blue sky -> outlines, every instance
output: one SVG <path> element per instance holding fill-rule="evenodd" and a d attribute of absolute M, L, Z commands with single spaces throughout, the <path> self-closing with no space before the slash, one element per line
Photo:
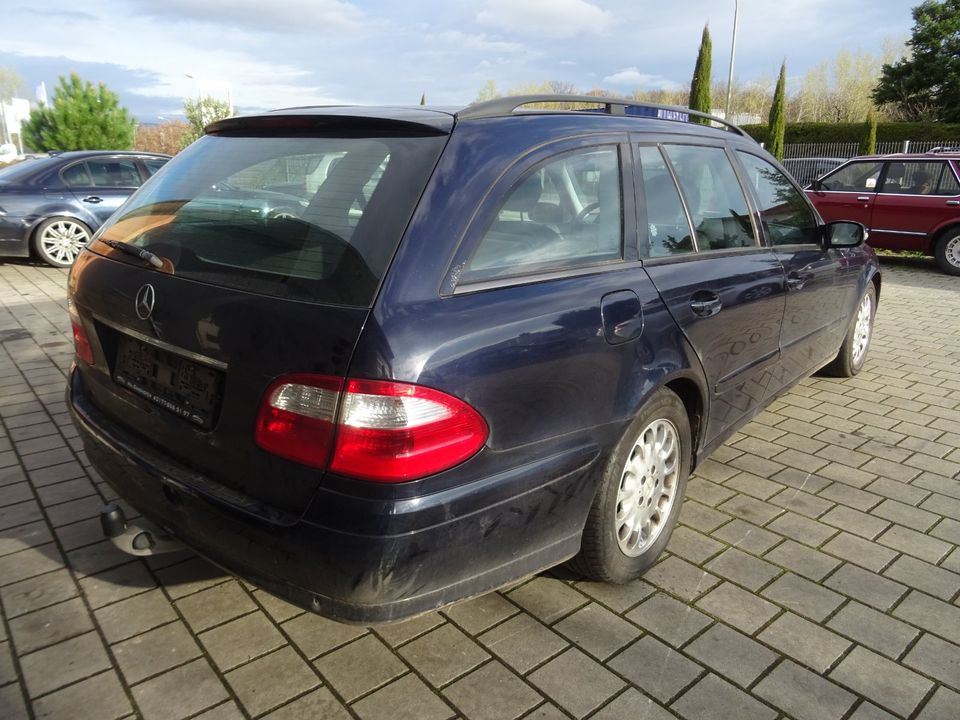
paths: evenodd
<path fill-rule="evenodd" d="M 338 0 L 88 0 L 80 6 L 73 0 L 46 0 L 29 8 L 25 3 L 3 10 L 4 39 L 0 49 L 0 65 L 14 66 L 30 90 L 43 79 L 51 91 L 58 75 L 76 71 L 89 80 L 106 82 L 139 119 L 152 123 L 180 112 L 183 98 L 202 92 L 226 97 L 228 90 L 240 112 L 287 106 L 325 103 L 416 104 L 424 91 L 430 104 L 459 105 L 470 103 L 487 80 L 494 80 L 501 90 L 524 83 L 558 80 L 623 92 L 689 81 L 703 24 L 709 21 L 714 40 L 714 78 L 726 78 L 735 0 L 514 0 L 369 2 Z M 910 10 L 919 0 L 775 0 L 741 0 L 735 76 L 742 80 L 774 75 L 785 57 L 792 78 L 843 49 L 878 52 L 885 38 L 906 39 L 912 25 Z"/>

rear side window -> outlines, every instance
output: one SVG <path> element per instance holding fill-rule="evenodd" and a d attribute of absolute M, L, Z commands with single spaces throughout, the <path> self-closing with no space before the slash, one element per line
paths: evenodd
<path fill-rule="evenodd" d="M 844 166 L 835 172 L 823 178 L 820 182 L 820 189 L 831 191 L 862 192 L 878 192 L 877 182 L 882 168 L 882 162 L 867 161 L 869 162 L 855 162 Z"/>
<path fill-rule="evenodd" d="M 61 176 L 64 183 L 69 187 L 89 187 L 93 185 L 86 163 L 81 162 L 68 167 L 62 171 Z"/>
<path fill-rule="evenodd" d="M 150 176 L 154 174 L 162 167 L 166 164 L 167 160 L 165 159 L 143 158 L 143 162 Z"/>
<path fill-rule="evenodd" d="M 737 152 L 745 168 L 748 179 L 755 189 L 759 204 L 760 217 L 772 245 L 806 244 L 817 243 L 819 231 L 815 216 L 803 196 L 786 177 L 774 166 L 762 158 L 742 151 Z"/>
<path fill-rule="evenodd" d="M 510 190 L 502 201 L 494 220 L 480 241 L 462 277 L 466 281 L 533 273 L 614 260 L 621 258 L 622 234 L 621 188 L 619 155 L 616 147 L 576 151 L 545 162 L 535 168 Z"/>
<path fill-rule="evenodd" d="M 141 183 L 140 175 L 134 160 L 107 159 L 103 160 L 93 159 L 86 162 L 95 186 L 100 187 L 120 187 L 125 188 L 138 187 Z"/>
<path fill-rule="evenodd" d="M 665 149 L 675 170 L 693 223 L 698 249 L 702 251 L 731 249 L 757 246 L 749 210 L 736 174 L 724 150 L 716 147 L 673 145 L 664 145 Z"/>
<path fill-rule="evenodd" d="M 924 195 L 953 194 L 946 190 L 950 180 L 956 181 L 945 161 L 927 162 L 889 163 L 887 173 L 887 177 L 884 183 L 884 191 L 902 194 Z M 942 177 L 948 181 L 943 190 L 938 189 L 943 184 Z"/>
<path fill-rule="evenodd" d="M 368 306 L 444 145 L 445 136 L 387 137 L 287 137 L 283 136 L 205 136 L 169 162 L 166 170 L 134 196 L 106 225 L 102 237 L 143 247 L 171 261 L 178 276 L 227 287 L 283 297 L 338 304 Z M 94 242 L 93 248 L 125 262 L 138 262 Z"/>
<path fill-rule="evenodd" d="M 688 220 L 682 204 L 678 190 L 659 149 L 654 146 L 642 146 L 637 149 L 642 178 L 642 198 L 646 216 L 647 226 L 646 253 L 641 242 L 641 252 L 644 256 L 654 258 L 693 252 L 692 237 Z"/>
<path fill-rule="evenodd" d="M 955 195 L 960 194 L 960 185 L 956 176 L 949 166 L 944 168 L 938 188 L 937 194 L 942 195 Z"/>

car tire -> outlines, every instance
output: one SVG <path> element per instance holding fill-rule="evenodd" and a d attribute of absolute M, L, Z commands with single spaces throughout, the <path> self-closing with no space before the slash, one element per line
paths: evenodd
<path fill-rule="evenodd" d="M 935 252 L 935 258 L 941 270 L 946 273 L 952 275 L 960 275 L 960 228 L 951 228 L 942 234 L 936 243 Z"/>
<path fill-rule="evenodd" d="M 83 248 L 92 237 L 91 229 L 84 223 L 73 218 L 65 217 L 54 217 L 43 221 L 36 229 L 33 240 L 33 247 L 38 257 L 46 263 L 55 267 L 70 267 Z"/>
<path fill-rule="evenodd" d="M 624 583 L 637 578 L 650 568 L 666 547 L 678 518 L 691 465 L 692 447 L 690 424 L 684 405 L 677 395 L 665 388 L 657 391 L 630 424 L 608 461 L 590 509 L 583 533 L 580 552 L 569 563 L 570 569 L 579 574 L 599 581 Z"/>
<path fill-rule="evenodd" d="M 865 362 L 873 332 L 873 326 L 877 307 L 875 286 L 871 281 L 857 306 L 857 313 L 852 323 L 836 357 L 825 369 L 827 374 L 837 377 L 851 377 L 859 373 Z"/>

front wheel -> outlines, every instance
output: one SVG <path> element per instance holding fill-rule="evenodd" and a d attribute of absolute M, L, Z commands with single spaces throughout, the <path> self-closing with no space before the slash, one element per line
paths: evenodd
<path fill-rule="evenodd" d="M 57 217 L 48 219 L 41 223 L 35 232 L 34 246 L 38 256 L 45 262 L 55 267 L 70 267 L 92 236 L 90 228 L 86 224 L 71 218 Z"/>
<path fill-rule="evenodd" d="M 859 303 L 856 317 L 846 336 L 837 356 L 826 369 L 829 374 L 839 377 L 851 377 L 859 373 L 864 364 L 871 339 L 877 304 L 875 285 L 871 282 L 868 286 Z"/>
<path fill-rule="evenodd" d="M 636 579 L 651 566 L 665 549 L 678 518 L 690 469 L 692 444 L 690 426 L 685 407 L 675 393 L 662 388 L 654 394 L 628 428 L 608 462 L 585 524 L 580 552 L 569 564 L 574 571 L 597 580 L 620 583 Z"/>
<path fill-rule="evenodd" d="M 941 270 L 947 274 L 956 275 L 960 275 L 960 228 L 953 228 L 945 233 L 938 241 L 935 250 L 935 258 Z"/>

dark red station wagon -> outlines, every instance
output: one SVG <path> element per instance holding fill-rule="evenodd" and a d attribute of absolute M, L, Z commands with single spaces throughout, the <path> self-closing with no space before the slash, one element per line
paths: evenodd
<path fill-rule="evenodd" d="M 920 154 L 897 154 L 854 158 L 813 183 L 805 192 L 826 222 L 845 220 L 860 222 L 870 231 L 869 243 L 876 248 L 917 251 L 934 256 L 943 272 L 960 276 L 960 148 Z"/>

